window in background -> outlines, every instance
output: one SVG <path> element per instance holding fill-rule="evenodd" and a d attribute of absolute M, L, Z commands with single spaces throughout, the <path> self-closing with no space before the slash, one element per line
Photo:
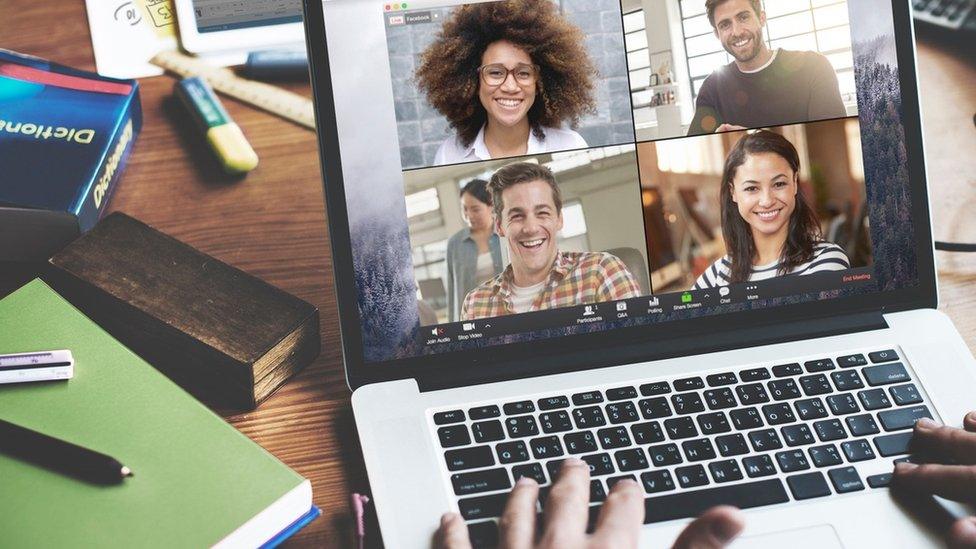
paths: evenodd
<path fill-rule="evenodd" d="M 584 213 L 582 205 L 579 201 L 571 201 L 564 205 L 562 213 L 564 224 L 561 234 L 562 237 L 567 239 L 585 235 L 587 232 L 587 227 Z"/>
<path fill-rule="evenodd" d="M 418 283 L 418 298 L 426 301 L 436 310 L 447 307 L 445 289 L 446 287 L 446 261 L 447 239 L 416 247 L 412 251 L 412 260 L 414 267 L 414 276 Z M 438 280 L 442 283 L 432 285 L 428 282 Z M 422 295 L 426 289 L 428 295 Z"/>
<path fill-rule="evenodd" d="M 767 25 L 764 33 L 768 47 L 820 52 L 828 58 L 837 73 L 842 97 L 849 110 L 856 106 L 856 95 L 847 0 L 762 0 L 767 17 Z M 682 30 L 686 47 L 689 73 L 692 80 L 692 91 L 695 99 L 705 78 L 716 69 L 733 61 L 714 34 L 705 11 L 704 0 L 679 0 L 682 20 Z"/>
<path fill-rule="evenodd" d="M 637 92 L 643 90 L 649 86 L 651 73 L 650 62 L 650 57 L 646 32 L 645 12 L 642 8 L 623 15 L 623 24 L 625 35 L 625 41 L 630 80 L 631 92 Z M 634 101 L 638 102 L 637 94 L 635 93 Z"/>

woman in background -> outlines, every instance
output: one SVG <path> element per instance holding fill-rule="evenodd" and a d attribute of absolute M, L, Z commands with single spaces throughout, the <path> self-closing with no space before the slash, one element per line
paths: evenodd
<path fill-rule="evenodd" d="M 447 285 L 449 321 L 454 322 L 460 319 L 461 307 L 467 294 L 477 286 L 503 271 L 500 238 L 493 232 L 492 200 L 485 180 L 475 179 L 466 184 L 460 193 L 463 218 L 468 226 L 455 234 L 449 239 L 447 249 Z"/>
<path fill-rule="evenodd" d="M 588 145 L 579 134 L 566 126 L 575 126 L 583 115 L 596 110 L 593 96 L 595 68 L 584 47 L 585 37 L 580 29 L 566 19 L 551 0 L 510 0 L 466 5 L 458 8 L 444 24 L 442 32 L 423 54 L 416 78 L 419 87 L 426 95 L 430 105 L 444 115 L 456 133 L 445 141 L 436 153 L 434 163 L 440 165 L 584 148 Z"/>
<path fill-rule="evenodd" d="M 798 152 L 791 142 L 777 133 L 761 130 L 743 137 L 730 151 L 725 164 L 720 193 L 722 228 L 728 254 L 713 263 L 698 279 L 692 289 L 703 289 L 750 281 L 758 281 L 786 275 L 806 275 L 819 272 L 849 269 L 851 264 L 844 250 L 835 244 L 824 241 L 817 215 L 799 188 L 800 161 Z"/>

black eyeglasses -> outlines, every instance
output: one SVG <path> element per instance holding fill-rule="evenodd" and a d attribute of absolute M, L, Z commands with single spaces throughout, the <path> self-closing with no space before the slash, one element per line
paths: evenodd
<path fill-rule="evenodd" d="M 491 87 L 497 87 L 502 85 L 508 78 L 510 74 L 514 77 L 517 84 L 524 87 L 530 86 L 536 83 L 540 69 L 538 65 L 520 64 L 513 69 L 509 69 L 503 64 L 497 63 L 481 66 L 477 70 L 485 84 Z"/>

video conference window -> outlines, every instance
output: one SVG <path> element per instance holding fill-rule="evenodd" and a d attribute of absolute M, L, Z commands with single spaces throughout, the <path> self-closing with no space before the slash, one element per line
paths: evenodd
<path fill-rule="evenodd" d="M 626 299 L 651 293 L 639 191 L 637 156 L 633 144 L 411 171 L 403 174 L 421 322 L 422 326 Z"/>
<path fill-rule="evenodd" d="M 622 0 L 637 141 L 641 141 L 855 116 L 857 109 L 847 0 Z"/>
<path fill-rule="evenodd" d="M 655 293 L 709 288 L 765 280 L 780 276 L 807 275 L 872 265 L 872 257 L 859 124 L 857 117 L 759 130 L 733 132 L 638 145 L 645 215 L 656 220 L 647 224 L 649 246 L 659 245 L 667 253 L 652 254 L 651 270 Z"/>
<path fill-rule="evenodd" d="M 508 0 L 449 5 L 443 0 L 437 3 L 412 2 L 406 10 L 391 10 L 384 13 L 403 170 L 442 165 L 596 147 L 635 142 L 620 8 L 616 2 L 594 2 L 539 0 Z"/>

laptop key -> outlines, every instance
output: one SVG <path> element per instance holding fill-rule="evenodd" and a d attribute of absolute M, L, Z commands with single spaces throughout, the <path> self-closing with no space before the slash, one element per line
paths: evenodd
<path fill-rule="evenodd" d="M 451 476 L 451 481 L 456 495 L 460 496 L 490 491 L 494 491 L 510 489 L 512 486 L 508 473 L 505 468 L 498 468 L 465 473 L 457 473 Z"/>
<path fill-rule="evenodd" d="M 796 500 L 803 500 L 827 496 L 831 494 L 830 488 L 821 472 L 814 472 L 787 477 L 787 482 L 793 495 Z"/>
<path fill-rule="evenodd" d="M 869 414 L 862 414 L 864 415 L 851 416 L 846 418 L 847 425 L 852 436 L 862 436 L 880 433 L 880 431 L 873 417 Z"/>
<path fill-rule="evenodd" d="M 677 464 L 683 461 L 678 447 L 673 443 L 651 446 L 646 449 L 653 465 L 660 467 Z"/>
<path fill-rule="evenodd" d="M 848 461 L 852 463 L 873 459 L 876 457 L 874 451 L 866 439 L 860 439 L 859 440 L 849 441 L 841 443 L 842 449 L 846 456 Z"/>
<path fill-rule="evenodd" d="M 603 395 L 598 391 L 590 391 L 572 395 L 572 399 L 573 403 L 578 406 L 600 403 L 604 401 Z"/>
<path fill-rule="evenodd" d="M 750 432 L 748 435 L 753 447 L 756 452 L 763 452 L 782 448 L 783 445 L 774 428 Z"/>
<path fill-rule="evenodd" d="M 725 373 L 713 374 L 706 377 L 706 383 L 711 387 L 718 387 L 737 384 L 738 380 L 737 376 L 731 372 L 727 372 Z"/>
<path fill-rule="evenodd" d="M 739 399 L 743 405 L 752 405 L 765 403 L 770 401 L 769 395 L 768 395 L 764 386 L 759 383 L 753 383 L 736 387 L 736 392 L 738 395 Z"/>
<path fill-rule="evenodd" d="M 716 437 L 715 444 L 721 456 L 726 457 L 747 454 L 749 451 L 745 438 L 739 433 L 725 435 Z"/>
<path fill-rule="evenodd" d="M 744 430 L 758 428 L 763 426 L 763 421 L 759 412 L 755 407 L 740 409 L 730 411 L 729 414 L 733 424 L 737 430 Z"/>
<path fill-rule="evenodd" d="M 814 373 L 832 370 L 836 368 L 832 360 L 828 358 L 806 361 L 804 365 L 808 373 Z"/>
<path fill-rule="evenodd" d="M 613 461 L 608 453 L 602 453 L 600 454 L 588 455 L 580 458 L 589 465 L 591 476 L 601 476 L 611 474 L 615 472 Z"/>
<path fill-rule="evenodd" d="M 707 485 L 709 481 L 704 467 L 700 465 L 690 465 L 692 466 L 679 467 L 675 469 L 675 474 L 680 485 L 685 488 L 697 487 Z"/>
<path fill-rule="evenodd" d="M 612 401 L 623 400 L 637 398 L 638 394 L 636 388 L 630 386 L 608 389 L 605 392 L 607 400 Z"/>
<path fill-rule="evenodd" d="M 606 490 L 604 489 L 603 482 L 599 479 L 592 479 L 590 482 L 590 502 L 593 503 L 605 501 L 607 494 Z"/>
<path fill-rule="evenodd" d="M 490 420 L 473 423 L 471 429 L 476 442 L 481 443 L 502 440 L 505 436 L 502 424 L 499 420 Z"/>
<path fill-rule="evenodd" d="M 776 378 L 794 376 L 803 374 L 804 372 L 802 367 L 797 363 L 793 363 L 791 364 L 787 364 L 775 366 L 772 368 L 773 374 Z"/>
<path fill-rule="evenodd" d="M 808 452 L 815 466 L 819 468 L 833 466 L 843 464 L 843 459 L 834 444 L 819 446 L 809 448 Z"/>
<path fill-rule="evenodd" d="M 789 473 L 809 469 L 810 465 L 805 455 L 802 450 L 790 450 L 776 453 L 775 456 L 781 470 L 785 473 Z"/>
<path fill-rule="evenodd" d="M 885 431 L 893 431 L 912 428 L 917 420 L 924 418 L 934 419 L 926 405 L 917 405 L 909 407 L 883 411 L 878 413 L 878 417 Z"/>
<path fill-rule="evenodd" d="M 657 419 L 672 416 L 672 411 L 669 402 L 665 397 L 656 397 L 638 401 L 638 405 L 644 418 L 645 419 Z"/>
<path fill-rule="evenodd" d="M 556 396 L 540 399 L 537 402 L 539 410 L 546 411 L 570 407 L 569 399 L 564 396 Z"/>
<path fill-rule="evenodd" d="M 701 377 L 693 377 L 675 380 L 673 384 L 675 391 L 690 391 L 704 388 L 705 384 Z"/>
<path fill-rule="evenodd" d="M 714 459 L 716 456 L 714 448 L 708 439 L 697 439 L 682 442 L 682 446 L 685 456 L 689 462 L 694 462 Z"/>
<path fill-rule="evenodd" d="M 831 377 L 838 391 L 845 391 L 864 388 L 864 386 L 858 373 L 857 370 L 843 370 L 831 374 Z"/>
<path fill-rule="evenodd" d="M 696 393 L 685 393 L 673 395 L 670 399 L 677 414 L 688 414 L 701 412 L 705 411 L 705 406 L 700 396 Z"/>
<path fill-rule="evenodd" d="M 505 493 L 462 499 L 458 503 L 461 516 L 466 520 L 474 520 L 500 517 L 509 496 Z"/>
<path fill-rule="evenodd" d="M 528 450 L 524 442 L 520 441 L 501 443 L 496 446 L 496 451 L 500 464 L 506 464 L 526 461 L 530 459 Z"/>
<path fill-rule="evenodd" d="M 723 411 L 698 415 L 697 420 L 702 434 L 708 435 L 728 432 L 731 431 L 731 427 Z"/>
<path fill-rule="evenodd" d="M 564 455 L 563 449 L 558 437 L 554 436 L 542 437 L 533 439 L 529 444 L 533 454 L 536 459 L 547 459 Z"/>
<path fill-rule="evenodd" d="M 869 385 L 874 386 L 885 385 L 912 381 L 904 366 L 900 363 L 894 363 L 875 366 L 867 367 L 862 370 Z"/>
<path fill-rule="evenodd" d="M 554 483 L 558 480 L 564 459 L 557 459 L 546 462 L 545 466 L 550 478 Z"/>
<path fill-rule="evenodd" d="M 868 485 L 872 488 L 882 488 L 887 487 L 890 485 L 892 477 L 892 473 L 881 473 L 883 474 L 872 475 L 867 478 Z"/>
<path fill-rule="evenodd" d="M 780 401 L 798 398 L 802 396 L 798 387 L 793 379 L 782 379 L 768 382 L 769 391 L 775 401 Z"/>
<path fill-rule="evenodd" d="M 865 410 L 871 411 L 886 408 L 890 408 L 892 405 L 884 389 L 878 388 L 880 389 L 872 389 L 858 392 L 858 396 Z"/>
<path fill-rule="evenodd" d="M 606 420 L 600 407 L 598 406 L 589 406 L 591 407 L 578 408 L 573 410 L 573 415 L 576 426 L 581 429 L 606 426 Z"/>
<path fill-rule="evenodd" d="M 485 467 L 495 465 L 493 454 L 490 446 L 477 446 L 474 447 L 452 450 L 445 452 L 445 459 L 447 464 L 448 470 L 455 471 Z"/>
<path fill-rule="evenodd" d="M 493 405 L 489 406 L 484 406 L 472 408 L 468 410 L 468 415 L 471 420 L 479 420 L 483 419 L 496 418 L 500 416 L 500 411 L 498 406 Z"/>
<path fill-rule="evenodd" d="M 806 396 L 817 396 L 833 392 L 833 389 L 824 374 L 816 374 L 814 375 L 804 376 L 799 378 L 800 384 Z"/>
<path fill-rule="evenodd" d="M 558 411 L 542 413 L 539 417 L 539 422 L 544 433 L 553 433 L 569 431 L 574 429 L 568 413 L 562 409 Z"/>
<path fill-rule="evenodd" d="M 922 398 L 914 384 L 908 384 L 889 388 L 891 395 L 897 405 L 900 406 L 915 404 L 922 402 Z"/>
<path fill-rule="evenodd" d="M 637 481 L 636 476 L 632 474 L 628 475 L 622 475 L 618 476 L 610 477 L 606 479 L 607 489 L 612 490 L 614 485 L 619 482 L 625 480 L 630 480 Z"/>
<path fill-rule="evenodd" d="M 837 358 L 837 363 L 843 368 L 855 367 L 867 365 L 867 361 L 863 354 L 856 354 L 852 355 L 848 355 Z"/>
<path fill-rule="evenodd" d="M 544 485 L 547 481 L 541 464 L 537 463 L 529 463 L 531 464 L 517 465 L 512 468 L 512 473 L 513 481 L 516 482 L 522 477 L 528 477 L 533 479 L 540 485 Z"/>
<path fill-rule="evenodd" d="M 434 414 L 433 418 L 436 425 L 442 425 L 463 422 L 465 419 L 465 413 L 461 410 L 454 410 L 450 411 L 440 412 Z"/>
<path fill-rule="evenodd" d="M 666 394 L 671 392 L 671 385 L 666 381 L 643 384 L 639 388 L 641 395 L 646 397 Z"/>
<path fill-rule="evenodd" d="M 865 487 L 857 471 L 854 467 L 845 467 L 828 471 L 828 475 L 837 493 L 846 493 L 863 490 Z"/>
<path fill-rule="evenodd" d="M 876 437 L 874 438 L 874 442 L 879 452 L 882 457 L 887 457 L 909 453 L 909 445 L 913 434 L 910 430 L 906 432 Z"/>
<path fill-rule="evenodd" d="M 613 449 L 626 447 L 632 444 L 628 431 L 625 427 L 610 428 L 597 430 L 597 436 L 603 449 Z"/>
<path fill-rule="evenodd" d="M 658 421 L 636 424 L 631 426 L 631 430 L 635 443 L 642 445 L 665 441 L 665 436 Z"/>
<path fill-rule="evenodd" d="M 744 479 L 743 474 L 735 459 L 719 461 L 709 464 L 709 469 L 713 480 L 717 483 L 722 483 L 735 481 Z"/>
<path fill-rule="evenodd" d="M 706 510 L 718 505 L 730 505 L 744 509 L 789 502 L 788 496 L 780 479 L 768 479 L 760 481 L 718 486 L 710 488 L 645 498 L 645 524 L 696 517 Z"/>
<path fill-rule="evenodd" d="M 795 422 L 796 418 L 788 403 L 779 403 L 777 404 L 771 404 L 763 406 L 762 410 L 768 424 L 771 425 L 778 425 Z"/>
<path fill-rule="evenodd" d="M 827 403 L 834 415 L 843 415 L 855 413 L 860 411 L 857 401 L 853 395 L 848 393 L 838 395 L 833 395 L 826 397 Z"/>
<path fill-rule="evenodd" d="M 781 429 L 781 434 L 788 447 L 794 447 L 803 445 L 812 444 L 816 441 L 813 435 L 805 424 L 783 426 Z"/>
<path fill-rule="evenodd" d="M 772 475 L 776 474 L 776 470 L 772 460 L 769 455 L 763 454 L 764 455 L 750 456 L 743 459 L 743 466 L 747 474 L 751 478 L 755 478 Z"/>
<path fill-rule="evenodd" d="M 488 521 L 472 524 L 468 524 L 469 539 L 473 548 L 479 549 L 482 548 L 496 547 L 499 541 L 499 537 L 497 523 L 493 521 Z"/>
<path fill-rule="evenodd" d="M 591 452 L 598 450 L 597 442 L 594 436 L 591 432 L 578 432 L 564 435 L 564 441 L 566 449 L 570 454 L 577 454 Z"/>
<path fill-rule="evenodd" d="M 809 420 L 820 419 L 828 416 L 828 414 L 823 402 L 820 398 L 811 398 L 794 402 L 794 406 L 800 419 L 805 421 Z"/>
<path fill-rule="evenodd" d="M 508 403 L 503 406 L 503 410 L 506 415 L 517 415 L 535 412 L 535 405 L 530 401 L 526 400 L 512 403 Z"/>
<path fill-rule="evenodd" d="M 508 418 L 505 423 L 510 438 L 520 438 L 534 436 L 540 434 L 534 416 L 519 416 Z"/>
<path fill-rule="evenodd" d="M 621 450 L 614 453 L 614 457 L 616 461 L 619 471 L 626 472 L 646 469 L 650 466 L 643 450 L 639 448 L 630 448 L 632 449 Z"/>
<path fill-rule="evenodd" d="M 729 388 L 719 388 L 721 389 L 708 390 L 703 392 L 704 398 L 710 410 L 718 410 L 732 408 L 738 406 L 733 391 Z"/>
<path fill-rule="evenodd" d="M 877 363 L 890 362 L 894 361 L 898 359 L 897 353 L 893 350 L 883 350 L 885 351 L 880 351 L 869 353 L 869 357 L 872 363 Z"/>
<path fill-rule="evenodd" d="M 632 402 L 623 402 L 619 403 L 607 404 L 605 408 L 607 416 L 611 424 L 617 424 L 633 422 L 639 420 L 640 416 L 635 406 Z"/>
<path fill-rule="evenodd" d="M 671 440 L 676 440 L 698 436 L 698 432 L 691 417 L 680 417 L 664 421 L 664 429 Z"/>
<path fill-rule="evenodd" d="M 675 484 L 670 472 L 667 470 L 656 470 L 643 473 L 640 477 L 641 482 L 645 490 L 648 494 L 657 493 L 673 490 L 675 489 Z"/>
<path fill-rule="evenodd" d="M 442 447 L 449 448 L 471 444 L 471 440 L 466 426 L 462 424 L 442 427 L 437 430 L 438 435 Z"/>
<path fill-rule="evenodd" d="M 843 439 L 849 437 L 840 420 L 835 419 L 814 422 L 814 428 L 818 435 L 819 439 L 823 442 L 833 441 Z"/>
<path fill-rule="evenodd" d="M 754 368 L 741 371 L 739 375 L 742 382 L 750 382 L 766 380 L 771 377 L 768 369 L 764 368 Z"/>

